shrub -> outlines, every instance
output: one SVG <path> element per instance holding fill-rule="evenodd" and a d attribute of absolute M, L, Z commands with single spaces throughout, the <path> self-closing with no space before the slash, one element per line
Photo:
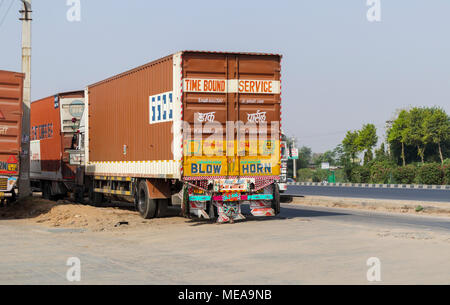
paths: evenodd
<path fill-rule="evenodd" d="M 313 173 L 313 174 L 312 178 L 313 182 L 321 182 L 326 181 L 328 180 L 329 172 L 328 170 L 318 169 L 316 169 Z"/>
<path fill-rule="evenodd" d="M 353 168 L 351 176 L 351 182 L 354 183 L 369 183 L 370 177 L 370 168 L 367 166 L 359 166 L 354 168 Z"/>
<path fill-rule="evenodd" d="M 347 182 L 348 181 L 346 175 L 346 173 L 344 169 L 339 169 L 335 171 L 336 182 L 339 183 Z"/>
<path fill-rule="evenodd" d="M 400 184 L 413 184 L 415 181 L 417 169 L 416 166 L 412 165 L 406 165 L 408 166 L 400 167 L 396 168 L 393 172 L 393 176 L 396 182 Z"/>
<path fill-rule="evenodd" d="M 378 183 L 380 184 L 389 183 L 392 173 L 392 169 L 390 165 L 385 162 L 376 162 L 371 165 L 370 170 L 370 182 L 373 183 Z"/>
<path fill-rule="evenodd" d="M 430 163 L 422 165 L 418 170 L 418 173 L 419 183 L 423 184 L 432 185 L 441 185 L 443 182 L 443 172 L 441 167 L 440 164 L 436 163 Z"/>
<path fill-rule="evenodd" d="M 343 171 L 345 176 L 345 178 L 344 180 L 348 182 L 352 182 L 352 176 L 354 168 L 359 166 L 356 166 L 352 164 L 348 164 L 344 167 Z"/>
<path fill-rule="evenodd" d="M 302 182 L 311 182 L 313 177 L 313 170 L 312 170 L 308 168 L 305 168 L 298 170 L 297 175 L 297 181 Z"/>
<path fill-rule="evenodd" d="M 445 165 L 443 169 L 444 179 L 444 184 L 449 185 L 450 185 L 450 165 Z"/>

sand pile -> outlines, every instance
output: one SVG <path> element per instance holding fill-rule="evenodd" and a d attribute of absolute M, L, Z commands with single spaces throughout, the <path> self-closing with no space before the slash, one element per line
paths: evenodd
<path fill-rule="evenodd" d="M 0 220 L 11 219 L 23 219 L 35 223 L 51 227 L 71 228 L 84 229 L 91 231 L 105 231 L 122 230 L 126 228 L 134 228 L 140 226 L 158 225 L 171 223 L 183 223 L 186 219 L 178 217 L 174 217 L 145 220 L 136 212 L 132 206 L 110 207 L 103 207 L 101 208 L 77 204 L 69 201 L 61 200 L 57 202 L 45 200 L 40 198 L 33 197 L 19 202 L 11 206 L 0 208 Z"/>

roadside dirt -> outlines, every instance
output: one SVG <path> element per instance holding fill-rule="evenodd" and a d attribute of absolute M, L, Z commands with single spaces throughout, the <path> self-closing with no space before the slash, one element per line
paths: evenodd
<path fill-rule="evenodd" d="M 365 199 L 355 198 L 343 198 L 314 196 L 304 196 L 306 197 L 294 198 L 291 204 L 299 204 L 309 206 L 317 206 L 339 208 L 343 208 L 367 210 L 377 211 L 381 212 L 404 213 L 419 215 L 430 215 L 450 217 L 450 203 L 434 202 L 408 201 L 398 200 Z"/>
<path fill-rule="evenodd" d="M 0 208 L 0 220 L 15 220 L 20 219 L 30 223 L 43 225 L 47 227 L 63 228 L 84 229 L 88 231 L 100 232 L 105 231 L 114 231 L 128 229 L 133 229 L 142 226 L 156 226 L 186 222 L 186 219 L 173 215 L 170 217 L 147 220 L 143 219 L 132 207 L 117 206 L 105 207 L 95 207 L 77 204 L 69 201 L 61 200 L 57 202 L 45 200 L 37 197 L 33 197 L 19 202 L 11 206 Z"/>

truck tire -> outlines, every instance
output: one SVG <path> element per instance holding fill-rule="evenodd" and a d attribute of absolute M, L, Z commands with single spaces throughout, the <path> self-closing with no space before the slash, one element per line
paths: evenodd
<path fill-rule="evenodd" d="M 104 195 L 101 193 L 94 192 L 94 189 L 92 185 L 89 189 L 89 200 L 91 205 L 95 207 L 101 207 L 103 203 L 104 199 Z"/>
<path fill-rule="evenodd" d="M 275 183 L 274 186 L 274 191 L 273 195 L 274 197 L 272 203 L 272 207 L 276 215 L 280 214 L 281 207 L 280 206 L 280 194 L 279 187 L 277 183 Z"/>
<path fill-rule="evenodd" d="M 150 198 L 149 193 L 148 186 L 145 180 L 140 182 L 138 189 L 138 205 L 137 203 L 138 210 L 141 215 L 144 219 L 150 219 L 155 217 L 157 209 L 157 201 L 153 199 Z"/>
<path fill-rule="evenodd" d="M 155 214 L 155 218 L 158 218 L 167 216 L 168 209 L 169 205 L 169 199 L 158 199 L 157 202 L 157 210 Z"/>

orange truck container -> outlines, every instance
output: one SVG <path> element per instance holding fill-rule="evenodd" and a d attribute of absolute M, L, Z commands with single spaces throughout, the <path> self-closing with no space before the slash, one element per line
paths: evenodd
<path fill-rule="evenodd" d="M 21 139 L 22 111 L 23 85 L 24 75 L 20 73 L 5 71 L 0 70 L 0 198 L 2 201 L 5 199 L 13 201 L 16 196 L 17 181 L 18 181 L 20 165 Z"/>
<path fill-rule="evenodd" d="M 239 206 L 244 203 L 249 204 L 253 215 L 260 216 L 272 216 L 279 213 L 280 139 L 281 99 L 281 56 L 273 54 L 247 53 L 228 53 L 193 51 L 183 51 L 160 59 L 89 86 L 85 90 L 85 128 L 81 134 L 85 139 L 85 171 L 90 180 L 91 199 L 96 202 L 101 201 L 103 195 L 133 197 L 140 214 L 146 218 L 156 217 L 161 207 L 179 198 L 185 214 L 192 214 L 206 218 L 214 218 L 221 222 L 244 219 Z M 249 126 L 256 126 L 259 136 L 251 138 L 247 135 Z"/>
<path fill-rule="evenodd" d="M 77 166 L 70 164 L 70 150 L 76 149 L 77 144 L 74 140 L 79 130 L 79 126 L 84 108 L 84 91 L 76 91 L 70 92 L 60 93 L 31 103 L 30 126 L 30 151 L 31 155 L 30 172 L 31 183 L 34 189 L 40 189 L 43 193 L 43 197 L 48 199 L 60 195 L 64 195 L 74 190 Z"/>

